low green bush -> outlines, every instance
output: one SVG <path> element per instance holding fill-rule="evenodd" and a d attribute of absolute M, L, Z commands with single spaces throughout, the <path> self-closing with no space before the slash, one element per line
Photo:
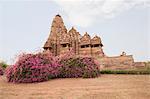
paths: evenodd
<path fill-rule="evenodd" d="M 150 70 L 101 70 L 100 73 L 103 74 L 150 74 Z"/>
<path fill-rule="evenodd" d="M 0 62 L 0 75 L 3 75 L 7 66 L 8 66 L 5 62 L 1 61 L 3 62 Z"/>
<path fill-rule="evenodd" d="M 0 62 L 0 68 L 1 66 L 4 70 L 8 65 L 4 62 Z"/>

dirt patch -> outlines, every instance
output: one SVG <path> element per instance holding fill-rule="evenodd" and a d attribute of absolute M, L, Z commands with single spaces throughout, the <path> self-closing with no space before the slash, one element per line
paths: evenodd
<path fill-rule="evenodd" d="M 150 95 L 150 75 L 101 75 L 100 77 L 91 79 L 74 78 L 58 79 L 54 79 L 46 82 L 29 84 L 17 84 L 9 83 L 7 82 L 5 77 L 3 76 L 0 77 L 0 99 L 149 99 Z"/>

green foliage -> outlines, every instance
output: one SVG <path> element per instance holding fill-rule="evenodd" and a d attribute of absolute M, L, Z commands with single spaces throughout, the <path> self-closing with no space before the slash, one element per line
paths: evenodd
<path fill-rule="evenodd" d="M 150 71 L 150 61 L 146 62 L 145 63 L 146 69 Z"/>
<path fill-rule="evenodd" d="M 150 74 L 150 70 L 103 70 L 99 72 L 102 74 L 142 74 L 140 75 L 145 74 Z"/>
<path fill-rule="evenodd" d="M 8 66 L 5 62 L 0 62 L 0 66 L 4 69 Z"/>

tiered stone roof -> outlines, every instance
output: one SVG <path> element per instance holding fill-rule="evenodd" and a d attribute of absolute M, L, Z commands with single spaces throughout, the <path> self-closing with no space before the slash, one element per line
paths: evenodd
<path fill-rule="evenodd" d="M 81 46 L 82 45 L 86 45 L 91 44 L 91 39 L 90 35 L 86 32 L 81 38 L 80 41 Z"/>
<path fill-rule="evenodd" d="M 100 44 L 100 46 L 103 46 L 101 39 L 101 38 L 96 35 L 97 36 L 95 36 L 91 39 L 91 43 L 94 44 Z"/>
<path fill-rule="evenodd" d="M 52 51 L 52 52 L 56 54 L 54 55 L 58 55 L 60 54 L 62 50 L 64 50 L 63 53 L 66 50 L 74 49 L 76 53 L 80 54 L 80 51 L 82 54 L 82 50 L 85 50 L 84 52 L 87 50 L 85 49 L 80 49 L 82 48 L 81 46 L 85 47 L 84 46 L 84 45 L 91 48 L 91 52 L 92 54 L 92 49 L 95 51 L 95 49 L 93 48 L 91 47 L 99 48 L 101 52 L 102 50 L 102 48 L 101 48 L 103 45 L 101 41 L 100 37 L 96 36 L 95 37 L 91 39 L 90 35 L 86 32 L 82 37 L 78 31 L 77 33 L 77 31 L 73 26 L 67 33 L 67 30 L 63 22 L 63 20 L 61 16 L 60 15 L 56 15 L 52 22 L 52 24 L 50 34 L 43 48 L 46 50 L 48 49 Z M 65 49 L 68 48 L 70 49 Z M 96 49 L 96 51 L 97 50 L 99 49 Z"/>

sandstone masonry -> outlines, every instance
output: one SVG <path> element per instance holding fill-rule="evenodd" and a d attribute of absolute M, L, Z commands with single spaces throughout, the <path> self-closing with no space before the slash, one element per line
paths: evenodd
<path fill-rule="evenodd" d="M 87 32 L 82 36 L 80 34 L 73 26 L 72 29 L 68 31 L 67 30 L 63 22 L 63 20 L 60 15 L 56 15 L 54 19 L 53 20 L 51 28 L 50 34 L 47 41 L 46 42 L 43 48 L 44 48 L 45 51 L 49 51 L 53 53 L 53 54 L 57 56 L 58 55 L 63 54 L 69 50 L 73 50 L 73 52 L 77 55 L 84 55 L 95 56 L 99 56 L 103 57 L 104 55 L 103 48 L 102 50 L 103 43 L 102 45 L 101 38 L 97 36 L 96 36 L 92 38 L 90 36 Z"/>
<path fill-rule="evenodd" d="M 73 26 L 68 32 L 65 26 L 62 18 L 60 15 L 56 15 L 53 20 L 52 23 L 50 34 L 45 44 L 44 45 L 44 51 L 48 51 L 52 52 L 55 56 L 63 54 L 70 50 L 72 50 L 75 55 L 86 55 L 95 57 L 99 59 L 100 63 L 103 67 L 114 66 L 125 66 L 126 69 L 126 66 L 133 66 L 134 64 L 134 60 L 132 56 L 133 55 L 126 55 L 125 51 L 124 53 L 123 51 L 122 54 L 118 56 L 109 57 L 105 55 L 102 48 L 103 46 L 102 42 L 100 37 L 96 36 L 92 38 L 90 36 L 87 32 L 82 36 L 80 34 Z"/>

